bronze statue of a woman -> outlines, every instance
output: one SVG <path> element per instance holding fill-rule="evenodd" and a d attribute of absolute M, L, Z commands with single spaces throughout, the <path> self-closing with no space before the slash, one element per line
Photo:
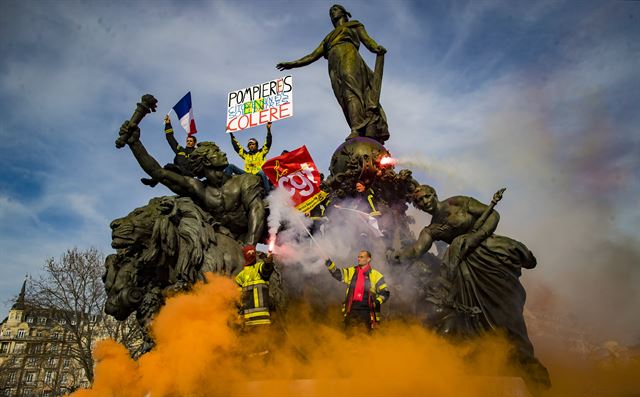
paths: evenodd
<path fill-rule="evenodd" d="M 367 33 L 363 25 L 356 20 L 349 21 L 350 15 L 343 6 L 335 4 L 331 7 L 329 13 L 335 29 L 328 34 L 313 52 L 295 61 L 278 63 L 276 67 L 280 70 L 284 70 L 309 65 L 323 56 L 328 60 L 328 69 L 333 91 L 343 111 L 351 132 L 347 139 L 362 136 L 370 137 L 384 143 L 389 137 L 388 127 L 385 114 L 379 102 L 380 90 L 380 81 L 375 81 L 374 74 L 361 57 L 358 51 L 361 42 L 372 52 L 380 56 L 386 53 L 386 49 L 375 42 Z"/>
<path fill-rule="evenodd" d="M 450 244 L 444 256 L 438 286 L 431 292 L 427 301 L 439 307 L 438 315 L 431 319 L 430 325 L 442 334 L 469 337 L 480 335 L 486 331 L 497 330 L 502 331 L 515 347 L 512 358 L 525 370 L 525 380 L 536 387 L 549 388 L 550 382 L 547 369 L 535 358 L 533 346 L 529 340 L 523 315 L 526 293 L 519 279 L 522 268 L 529 269 L 536 267 L 536 258 L 524 244 L 508 237 L 494 234 L 499 222 L 499 215 L 493 208 L 502 196 L 504 189 L 496 193 L 490 205 L 483 204 L 471 197 L 455 196 L 439 202 L 435 189 L 425 184 L 417 187 L 412 197 L 413 204 L 418 208 L 432 215 L 431 223 L 423 229 L 417 241 L 395 257 L 406 260 L 418 257 L 428 251 L 434 241 L 440 240 Z"/>

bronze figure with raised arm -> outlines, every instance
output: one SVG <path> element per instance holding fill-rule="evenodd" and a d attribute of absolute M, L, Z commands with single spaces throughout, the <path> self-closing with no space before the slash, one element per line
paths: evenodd
<path fill-rule="evenodd" d="M 455 196 L 439 202 L 435 189 L 427 185 L 417 187 L 412 197 L 414 206 L 432 215 L 431 223 L 422 230 L 416 242 L 395 255 L 396 259 L 404 261 L 419 257 L 429 250 L 434 241 L 440 240 L 450 244 L 444 256 L 440 277 L 435 288 L 429 292 L 427 301 L 435 305 L 437 315 L 428 321 L 440 334 L 465 337 L 477 336 L 492 330 L 503 332 L 515 347 L 513 358 L 525 372 L 525 380 L 539 387 L 548 387 L 550 383 L 547 369 L 535 358 L 533 346 L 529 339 L 523 315 L 526 293 L 519 279 L 522 268 L 531 269 L 536 266 L 536 259 L 530 250 L 522 243 L 507 237 L 494 234 L 499 222 L 499 213 L 493 209 L 502 196 L 503 188 L 496 193 L 490 205 L 486 205 L 471 197 Z"/>
<path fill-rule="evenodd" d="M 351 16 L 343 6 L 335 4 L 331 7 L 329 12 L 334 28 L 322 41 L 313 52 L 295 61 L 278 63 L 276 67 L 280 70 L 284 70 L 306 66 L 314 62 L 324 56 L 328 61 L 329 75 L 333 91 L 342 109 L 351 131 L 347 139 L 362 136 L 370 137 L 384 143 L 389 137 L 388 127 L 385 114 L 379 102 L 382 73 L 382 56 L 386 53 L 386 49 L 377 43 L 369 36 L 362 23 L 354 20 L 348 20 Z M 376 74 L 367 66 L 359 52 L 360 42 L 372 52 L 378 54 L 380 60 L 376 62 Z"/>
<path fill-rule="evenodd" d="M 140 140 L 140 130 L 138 125 L 146 113 L 154 111 L 157 101 L 151 95 L 145 95 L 131 120 L 126 121 L 122 124 L 116 146 L 121 147 L 128 145 L 142 169 L 150 176 L 164 185 L 178 195 L 188 197 L 212 216 L 219 225 L 220 231 L 243 243 L 254 245 L 262 240 L 266 217 L 263 199 L 264 192 L 260 178 L 251 174 L 247 174 L 231 177 L 224 174 L 224 170 L 228 165 L 226 154 L 213 142 L 202 142 L 190 155 L 190 167 L 196 178 L 180 174 L 163 168 L 148 152 Z"/>

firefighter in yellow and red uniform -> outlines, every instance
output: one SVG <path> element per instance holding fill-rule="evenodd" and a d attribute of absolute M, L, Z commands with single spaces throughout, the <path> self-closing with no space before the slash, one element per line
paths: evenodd
<path fill-rule="evenodd" d="M 241 303 L 241 312 L 245 326 L 267 325 L 271 325 L 269 289 L 269 279 L 274 269 L 273 259 L 270 253 L 264 261 L 257 259 L 255 246 L 248 245 L 243 247 L 243 252 L 245 260 L 245 264 L 243 270 L 235 277 L 235 281 L 242 290 Z"/>
<path fill-rule="evenodd" d="M 371 252 L 363 250 L 359 252 L 357 259 L 357 266 L 353 266 L 345 268 L 338 268 L 331 259 L 326 260 L 326 265 L 332 276 L 339 281 L 347 284 L 346 296 L 343 305 L 343 312 L 345 320 L 345 326 L 347 329 L 363 327 L 369 330 L 375 329 L 380 321 L 380 308 L 382 303 L 389 299 L 390 292 L 382 274 L 371 266 Z"/>

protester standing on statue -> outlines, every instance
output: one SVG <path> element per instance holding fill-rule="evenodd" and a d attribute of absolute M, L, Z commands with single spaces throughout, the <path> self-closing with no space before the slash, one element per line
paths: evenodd
<path fill-rule="evenodd" d="M 371 266 L 371 252 L 363 250 L 359 252 L 357 259 L 357 265 L 345 268 L 338 268 L 330 258 L 326 262 L 326 266 L 333 277 L 347 285 L 346 295 L 342 310 L 345 318 L 345 326 L 347 330 L 362 329 L 372 330 L 376 328 L 380 320 L 380 306 L 389 299 L 390 292 L 382 274 Z"/>
<path fill-rule="evenodd" d="M 169 115 L 166 115 L 164 119 L 165 124 L 164 129 L 166 139 L 169 145 L 175 154 L 173 164 L 168 164 L 164 166 L 164 168 L 178 173 L 184 176 L 194 176 L 189 165 L 189 157 L 196 147 L 197 140 L 194 135 L 188 135 L 186 139 L 186 146 L 182 147 L 177 141 L 174 136 L 174 130 L 173 130 Z M 155 187 L 158 183 L 158 181 L 152 178 L 141 178 L 142 183 L 148 186 Z"/>
<path fill-rule="evenodd" d="M 372 216 L 381 216 L 380 212 L 376 208 L 374 204 L 374 198 L 375 194 L 372 188 L 367 188 L 366 184 L 362 181 L 358 181 L 355 186 L 356 209 L 360 210 L 367 213 Z"/>
<path fill-rule="evenodd" d="M 306 66 L 314 62 L 324 56 L 328 61 L 329 76 L 334 94 L 342 109 L 351 131 L 347 139 L 363 136 L 372 138 L 384 143 L 389 137 L 388 127 L 384 111 L 379 101 L 382 70 L 376 70 L 376 78 L 359 53 L 359 47 L 361 42 L 372 52 L 381 56 L 386 53 L 386 49 L 377 43 L 370 37 L 362 24 L 355 20 L 349 21 L 351 15 L 343 6 L 336 4 L 330 8 L 329 14 L 333 25 L 335 29 L 327 35 L 313 52 L 295 61 L 278 63 L 276 67 L 280 70 L 284 70 Z"/>
<path fill-rule="evenodd" d="M 247 245 L 243 247 L 245 262 L 243 270 L 235 277 L 235 281 L 241 289 L 241 311 L 245 326 L 271 325 L 269 287 L 269 280 L 274 269 L 273 258 L 270 252 L 264 261 L 257 259 L 255 246 L 251 245 Z"/>
<path fill-rule="evenodd" d="M 266 123 L 267 133 L 265 143 L 262 148 L 258 148 L 258 141 L 254 138 L 250 138 L 247 145 L 247 149 L 244 149 L 242 146 L 232 133 L 230 133 L 232 145 L 234 149 L 243 160 L 245 161 L 244 170 L 241 169 L 234 164 L 230 164 L 225 170 L 225 174 L 230 175 L 248 173 L 257 175 L 261 177 L 266 192 L 271 191 L 271 184 L 261 168 L 265 161 L 272 144 L 271 122 Z"/>

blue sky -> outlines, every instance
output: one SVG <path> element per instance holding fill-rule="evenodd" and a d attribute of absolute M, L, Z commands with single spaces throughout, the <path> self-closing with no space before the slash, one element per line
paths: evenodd
<path fill-rule="evenodd" d="M 557 292 L 566 308 L 594 325 L 608 321 L 613 308 L 620 313 L 619 328 L 610 330 L 612 337 L 640 335 L 640 327 L 632 306 L 640 304 L 640 277 L 637 230 L 640 223 L 640 111 L 640 2 L 412 1 L 351 1 L 342 3 L 387 50 L 382 97 L 391 132 L 388 148 L 414 170 L 419 181 L 434 185 L 442 198 L 463 193 L 487 201 L 498 187 L 507 186 L 499 231 L 526 242 L 539 258 L 540 268 L 525 275 L 525 282 L 546 284 Z M 0 234 L 0 300 L 4 302 L 17 293 L 25 273 L 37 274 L 46 257 L 57 257 L 68 248 L 93 246 L 111 253 L 109 221 L 169 191 L 162 187 L 151 189 L 140 184 L 141 171 L 128 150 L 113 147 L 120 123 L 129 117 L 141 95 L 148 92 L 159 98 L 159 111 L 142 122 L 142 141 L 161 164 L 173 159 L 162 133 L 162 115 L 186 92 L 191 90 L 200 140 L 215 140 L 234 158 L 228 137 L 224 134 L 226 93 L 284 75 L 275 69 L 276 62 L 296 59 L 313 50 L 332 27 L 327 12 L 333 2 L 245 1 L 221 2 L 3 1 L 0 6 Z M 274 153 L 306 144 L 319 166 L 326 170 L 331 154 L 349 132 L 330 87 L 324 58 L 310 66 L 294 70 L 294 117 L 274 124 Z M 262 127 L 239 134 L 240 140 L 265 137 Z M 361 52 L 371 66 L 375 58 L 362 46 Z"/>

